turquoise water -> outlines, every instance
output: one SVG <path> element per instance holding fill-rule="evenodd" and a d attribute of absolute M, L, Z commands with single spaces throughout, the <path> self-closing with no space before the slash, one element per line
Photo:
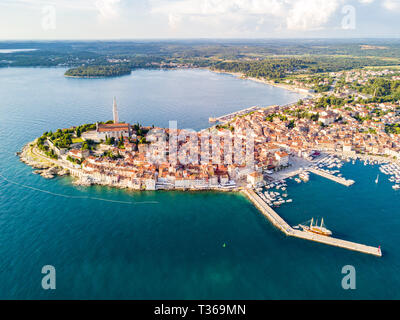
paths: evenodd
<path fill-rule="evenodd" d="M 382 176 L 379 186 L 374 183 L 379 168 L 346 164 L 343 169 L 344 176 L 358 181 L 350 189 L 316 176 L 307 184 L 289 184 L 289 196 L 295 200 L 278 211 L 293 225 L 313 217 L 325 217 L 327 226 L 340 237 L 372 245 L 382 245 L 384 257 L 378 258 L 283 236 L 242 195 L 213 193 L 150 192 L 138 193 L 100 187 L 80 188 L 72 186 L 68 177 L 49 181 L 32 174 L 30 168 L 20 162 L 14 154 L 27 142 L 50 129 L 111 118 L 110 106 L 114 95 L 118 97 L 121 120 L 166 126 L 169 120 L 178 120 L 179 127 L 204 128 L 210 115 L 219 115 L 256 104 L 266 105 L 296 101 L 299 95 L 228 76 L 198 70 L 178 71 L 137 71 L 130 76 L 112 79 L 64 79 L 62 69 L 0 69 L 0 173 L 18 185 L 0 179 L 0 298 L 37 299 L 239 299 L 400 298 L 400 250 L 396 247 L 399 242 L 400 213 L 397 207 L 400 196 Z M 49 292 L 41 289 L 41 267 L 48 264 L 54 265 L 57 271 L 57 290 Z M 341 267 L 353 264 L 357 271 L 357 290 L 351 292 L 341 289 Z"/>

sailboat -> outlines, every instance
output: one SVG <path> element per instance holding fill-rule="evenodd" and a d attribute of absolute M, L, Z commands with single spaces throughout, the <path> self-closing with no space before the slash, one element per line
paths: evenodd
<path fill-rule="evenodd" d="M 303 231 L 317 234 L 325 236 L 331 236 L 332 234 L 332 232 L 326 228 L 325 228 L 324 224 L 324 220 L 322 217 L 321 223 L 318 227 L 318 222 L 317 220 L 315 226 L 313 217 L 309 226 L 303 225 L 299 225 L 303 230 Z"/>
<path fill-rule="evenodd" d="M 377 185 L 379 181 L 379 174 L 378 174 L 376 179 L 375 182 Z"/>

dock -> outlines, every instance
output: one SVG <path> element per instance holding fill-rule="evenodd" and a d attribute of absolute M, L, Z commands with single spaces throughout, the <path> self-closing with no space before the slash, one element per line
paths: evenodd
<path fill-rule="evenodd" d="M 354 184 L 356 182 L 353 180 L 348 180 L 344 178 L 335 176 L 333 175 L 317 169 L 311 168 L 310 168 L 306 170 L 310 171 L 310 172 L 328 179 L 343 185 L 348 187 Z"/>
<path fill-rule="evenodd" d="M 304 231 L 295 230 L 270 207 L 252 190 L 246 188 L 243 192 L 270 222 L 276 227 L 282 231 L 285 235 L 311 241 L 342 248 L 349 250 L 356 251 L 361 253 L 368 254 L 376 256 L 381 257 L 382 255 L 380 248 L 373 247 L 348 241 L 321 235 L 309 233 Z"/>

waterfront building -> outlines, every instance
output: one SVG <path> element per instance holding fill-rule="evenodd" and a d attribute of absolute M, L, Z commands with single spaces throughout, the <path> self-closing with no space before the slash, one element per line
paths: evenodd
<path fill-rule="evenodd" d="M 226 174 L 220 176 L 220 181 L 221 185 L 224 185 L 229 183 L 229 176 Z"/>
<path fill-rule="evenodd" d="M 351 152 L 352 150 L 352 145 L 350 144 L 345 143 L 344 145 L 343 143 L 343 152 Z"/>
<path fill-rule="evenodd" d="M 154 177 L 149 176 L 145 178 L 148 178 L 144 180 L 145 189 L 151 191 L 157 190 L 156 189 L 156 179 L 155 181 Z"/>
<path fill-rule="evenodd" d="M 253 186 L 256 186 L 263 182 L 263 175 L 260 173 L 255 171 L 255 172 L 250 173 L 247 177 L 247 182 Z"/>
<path fill-rule="evenodd" d="M 285 167 L 289 165 L 289 157 L 288 153 L 287 153 L 283 151 L 277 151 L 279 152 L 275 152 L 275 157 L 278 162 L 278 165 L 281 166 Z"/>

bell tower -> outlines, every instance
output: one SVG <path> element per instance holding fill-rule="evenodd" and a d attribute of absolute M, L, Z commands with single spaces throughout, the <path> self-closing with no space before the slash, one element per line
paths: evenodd
<path fill-rule="evenodd" d="M 113 104 L 113 119 L 115 124 L 118 124 L 119 122 L 118 113 L 117 106 L 116 97 L 114 97 Z"/>

